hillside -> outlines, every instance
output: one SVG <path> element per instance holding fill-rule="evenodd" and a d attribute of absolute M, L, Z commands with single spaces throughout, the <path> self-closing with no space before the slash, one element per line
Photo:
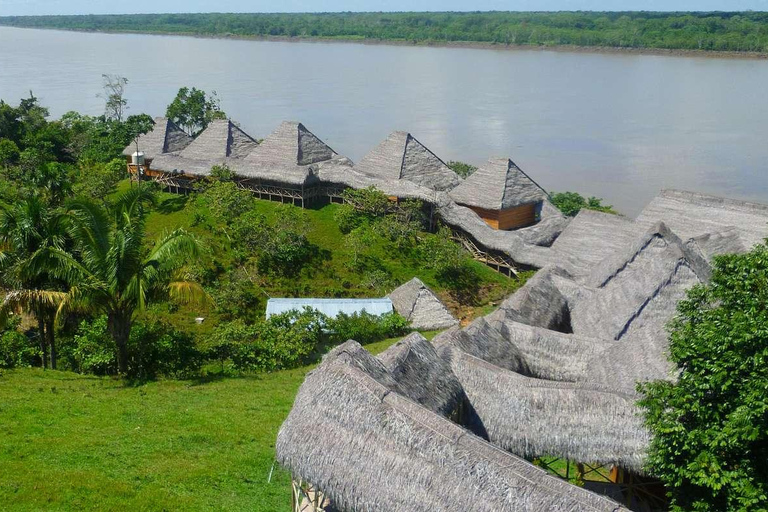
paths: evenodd
<path fill-rule="evenodd" d="M 1 17 L 0 25 L 31 28 L 46 28 L 93 31 L 127 32 L 232 37 L 288 39 L 330 39 L 432 44 L 476 43 L 494 45 L 551 46 L 573 46 L 577 47 L 767 53 L 768 49 L 768 13 L 750 12 L 491 12 L 391 13 L 241 14 L 163 14 Z"/>

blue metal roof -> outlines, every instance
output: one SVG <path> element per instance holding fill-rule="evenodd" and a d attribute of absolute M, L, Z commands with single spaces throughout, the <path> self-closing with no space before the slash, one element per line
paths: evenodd
<path fill-rule="evenodd" d="M 393 306 L 390 298 L 356 299 L 329 299 L 307 298 L 278 298 L 267 300 L 266 318 L 293 310 L 301 311 L 306 307 L 316 310 L 329 317 L 335 318 L 340 312 L 349 315 L 363 311 L 376 316 L 392 312 Z"/>

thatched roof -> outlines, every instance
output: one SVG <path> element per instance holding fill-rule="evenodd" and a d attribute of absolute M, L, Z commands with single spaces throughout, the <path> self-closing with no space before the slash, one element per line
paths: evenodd
<path fill-rule="evenodd" d="M 243 158 L 259 145 L 256 140 L 242 130 L 230 120 L 214 120 L 184 149 L 179 152 L 179 156 L 185 159 L 207 162 L 213 162 L 222 161 L 226 158 L 238 159 Z"/>
<path fill-rule="evenodd" d="M 382 510 L 395 512 L 478 511 L 497 512 L 501 510 L 534 511 L 611 511 L 624 510 L 617 503 L 550 476 L 526 461 L 496 448 L 457 425 L 410 400 L 386 384 L 381 371 L 368 361 L 362 364 L 355 361 L 352 352 L 342 357 L 328 359 L 308 374 L 298 393 L 292 410 L 279 432 L 276 445 L 277 459 L 297 477 L 312 483 L 325 494 L 336 508 L 349 511 Z"/>
<path fill-rule="evenodd" d="M 398 384 L 403 395 L 442 416 L 449 417 L 465 397 L 461 385 L 451 370 L 449 364 L 436 353 L 434 346 L 418 333 L 413 333 L 394 345 L 378 356 L 384 366 Z"/>
<path fill-rule="evenodd" d="M 487 436 L 491 443 L 524 457 L 556 456 L 578 461 L 617 465 L 641 473 L 650 437 L 635 401 L 635 397 L 584 384 L 557 382 L 526 377 L 499 367 L 456 349 L 442 352 L 450 361 L 451 367 L 461 383 L 474 413 L 473 427 Z"/>
<path fill-rule="evenodd" d="M 541 202 L 548 197 L 545 191 L 539 186 L 510 159 L 506 158 L 491 158 L 487 163 L 480 167 L 476 171 L 450 192 L 451 197 L 459 204 L 491 210 L 503 210 L 523 205 Z"/>
<path fill-rule="evenodd" d="M 319 164 L 329 162 L 333 160 L 344 160 L 337 163 L 344 167 L 351 163 L 342 157 L 306 128 L 301 122 L 285 121 L 262 141 L 260 145 L 249 154 L 237 171 L 239 175 L 250 178 L 285 183 L 306 184 L 317 179 L 319 172 Z"/>
<path fill-rule="evenodd" d="M 531 278 L 515 293 L 503 301 L 499 308 L 506 318 L 519 322 L 558 331 L 570 331 L 570 316 L 568 300 L 558 287 L 557 280 L 558 276 L 570 277 L 566 271 L 557 267 L 546 267 Z"/>
<path fill-rule="evenodd" d="M 684 243 L 663 223 L 658 223 L 641 236 L 627 249 L 609 257 L 594 268 L 585 281 L 587 288 L 582 299 L 577 301 L 571 309 L 571 321 L 574 332 L 609 339 L 620 339 L 639 316 L 650 301 L 666 287 L 674 283 L 674 277 L 684 268 L 696 275 L 701 282 L 708 281 L 711 268 L 704 257 L 694 246 Z M 674 304 L 670 304 L 670 315 L 674 310 Z"/>
<path fill-rule="evenodd" d="M 575 263 L 574 271 L 579 274 L 587 274 L 599 263 L 608 256 L 624 248 L 634 240 L 638 232 L 638 227 L 633 221 L 623 216 L 582 209 L 577 216 L 573 219 L 552 244 L 552 249 L 559 255 L 570 258 Z"/>
<path fill-rule="evenodd" d="M 692 238 L 708 233 L 718 233 L 732 227 L 738 230 L 745 248 L 750 248 L 754 245 L 763 241 L 768 234 L 768 205 L 724 198 L 697 193 L 674 190 L 663 190 L 641 213 L 636 220 L 639 225 L 648 227 L 661 220 L 683 238 Z"/>
<path fill-rule="evenodd" d="M 560 215 L 553 215 L 531 227 L 513 231 L 496 230 L 488 225 L 470 208 L 461 206 L 451 201 L 439 205 L 438 212 L 442 221 L 452 227 L 471 235 L 475 242 L 490 251 L 497 251 L 508 255 L 516 262 L 521 265 L 537 268 L 563 263 L 563 257 L 555 253 L 551 248 L 537 244 L 551 242 L 569 222 Z"/>
<path fill-rule="evenodd" d="M 584 382 L 595 357 L 614 346 L 614 342 L 570 334 L 562 333 L 513 321 L 504 317 L 500 310 L 483 318 L 476 320 L 465 329 L 453 329 L 437 335 L 433 341 L 437 347 L 450 346 L 500 367 L 520 374 L 537 378 L 568 382 Z"/>
<path fill-rule="evenodd" d="M 396 289 L 387 296 L 391 299 L 396 311 L 410 322 L 412 328 L 424 330 L 435 330 L 444 329 L 456 325 L 458 321 L 434 293 L 419 279 L 415 277 Z"/>
<path fill-rule="evenodd" d="M 154 126 L 152 130 L 146 134 L 141 135 L 138 139 L 138 145 L 139 151 L 144 153 L 147 158 L 154 158 L 159 155 L 164 153 L 177 152 L 182 150 L 194 140 L 169 119 L 164 117 L 156 117 L 154 120 Z M 131 143 L 121 152 L 125 156 L 131 156 L 136 150 L 136 143 Z"/>
<path fill-rule="evenodd" d="M 445 163 L 410 134 L 402 131 L 396 131 L 365 156 L 355 167 L 358 172 L 379 178 L 385 181 L 405 179 L 433 190 L 443 191 L 452 189 L 459 183 L 460 179 Z"/>
<path fill-rule="evenodd" d="M 720 232 L 714 233 L 708 233 L 690 239 L 685 243 L 692 245 L 706 257 L 710 261 L 715 256 L 725 254 L 737 254 L 747 251 L 747 249 L 742 241 L 741 236 L 738 229 L 731 227 Z"/>

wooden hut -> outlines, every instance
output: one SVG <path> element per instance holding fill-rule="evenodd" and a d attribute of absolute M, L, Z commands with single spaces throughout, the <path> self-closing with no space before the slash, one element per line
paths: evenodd
<path fill-rule="evenodd" d="M 490 226 L 499 230 L 511 230 L 535 224 L 540 218 L 543 202 L 547 197 L 546 192 L 542 189 L 510 159 L 502 158 L 492 158 L 449 193 L 456 203 L 471 208 Z"/>
<path fill-rule="evenodd" d="M 128 171 L 133 177 L 141 174 L 149 176 L 153 175 L 152 164 L 154 158 L 162 154 L 177 152 L 182 150 L 192 143 L 193 139 L 168 118 L 162 117 L 155 117 L 153 129 L 149 132 L 140 136 L 137 141 L 126 146 L 122 153 L 127 159 Z"/>
<path fill-rule="evenodd" d="M 452 189 L 459 183 L 460 179 L 444 162 L 409 133 L 402 131 L 396 131 L 366 155 L 354 166 L 357 172 L 385 181 L 407 180 L 411 182 L 435 191 L 446 191 Z"/>

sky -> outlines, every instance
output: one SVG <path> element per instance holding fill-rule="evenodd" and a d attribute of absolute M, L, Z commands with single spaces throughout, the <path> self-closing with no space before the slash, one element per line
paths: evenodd
<path fill-rule="evenodd" d="M 0 16 L 15 15 L 153 13 L 162 12 L 317 12 L 340 11 L 464 11 L 487 10 L 606 10 L 610 11 L 633 10 L 666 11 L 768 10 L 768 0 L 0 0 Z"/>

